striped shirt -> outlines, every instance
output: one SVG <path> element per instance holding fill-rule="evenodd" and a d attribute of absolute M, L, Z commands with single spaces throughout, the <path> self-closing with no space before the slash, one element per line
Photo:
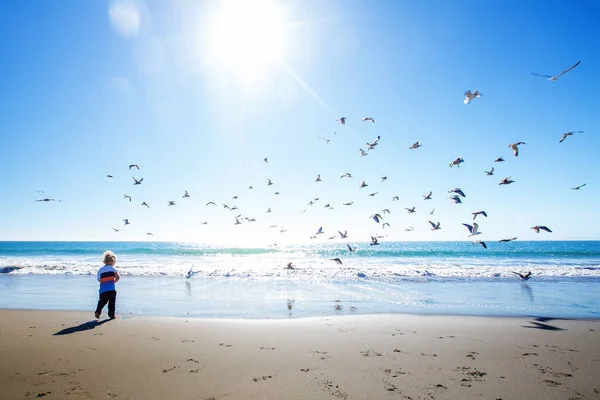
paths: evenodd
<path fill-rule="evenodd" d="M 116 290 L 115 287 L 115 281 L 117 273 L 116 269 L 111 265 L 106 265 L 99 269 L 97 275 L 97 279 L 100 283 L 100 287 L 99 292 L 102 293 L 108 291 L 112 291 Z"/>

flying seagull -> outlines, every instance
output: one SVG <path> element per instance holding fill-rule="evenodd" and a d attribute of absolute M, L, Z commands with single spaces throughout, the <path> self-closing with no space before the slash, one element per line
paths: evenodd
<path fill-rule="evenodd" d="M 381 215 L 377 213 L 373 215 L 369 218 L 373 218 L 373 219 L 376 223 L 380 223 L 380 218 L 381 220 L 383 219 Z"/>
<path fill-rule="evenodd" d="M 413 207 L 411 208 L 405 208 L 409 214 L 417 212 L 415 210 L 416 207 Z"/>
<path fill-rule="evenodd" d="M 361 156 L 362 157 L 367 155 L 369 154 L 362 149 L 359 149 Z"/>
<path fill-rule="evenodd" d="M 481 232 L 478 232 L 478 224 L 474 222 L 473 225 L 463 223 L 464 226 L 467 227 L 470 233 L 468 236 L 469 237 L 481 234 Z"/>
<path fill-rule="evenodd" d="M 173 201 L 167 201 L 169 207 L 170 206 L 174 206 L 175 204 L 175 202 Z"/>
<path fill-rule="evenodd" d="M 324 137 L 319 137 L 317 138 L 323 141 L 327 144 L 330 142 L 330 139 L 322 138 Z"/>
<path fill-rule="evenodd" d="M 517 240 L 517 237 L 513 237 L 513 238 L 502 239 L 497 242 L 501 243 L 504 243 L 512 241 Z"/>
<path fill-rule="evenodd" d="M 364 117 L 363 119 L 362 117 L 362 122 L 372 121 L 370 122 L 375 123 L 374 119 L 371 117 Z"/>
<path fill-rule="evenodd" d="M 350 206 L 354 203 L 353 202 L 350 202 L 346 203 L 342 203 L 343 206 Z"/>
<path fill-rule="evenodd" d="M 441 229 L 440 222 L 435 223 L 431 221 L 429 221 L 429 222 L 432 227 L 431 231 L 432 230 L 433 231 Z"/>
<path fill-rule="evenodd" d="M 539 231 L 542 230 L 551 233 L 553 232 L 547 227 L 545 226 L 534 226 L 530 228 L 532 229 L 537 233 L 541 232 Z"/>
<path fill-rule="evenodd" d="M 394 201 L 398 200 L 399 202 L 399 198 L 397 195 L 392 197 L 392 201 Z"/>
<path fill-rule="evenodd" d="M 367 185 L 363 179 L 360 184 L 359 188 L 362 188 L 368 186 L 368 183 Z"/>
<path fill-rule="evenodd" d="M 124 223 L 124 225 L 126 225 L 130 224 L 129 220 L 127 219 L 123 219 Z"/>
<path fill-rule="evenodd" d="M 480 214 L 484 216 L 485 217 L 487 217 L 487 213 L 484 211 L 479 211 L 471 213 L 473 214 L 473 220 L 475 220 L 477 216 L 478 215 Z"/>
<path fill-rule="evenodd" d="M 433 215 L 435 211 L 435 208 L 428 214 Z"/>
<path fill-rule="evenodd" d="M 375 193 L 370 193 L 369 196 L 373 197 L 374 196 L 379 193 L 377 192 L 373 192 Z"/>
<path fill-rule="evenodd" d="M 352 248 L 354 247 L 351 247 L 348 243 L 347 245 L 349 252 L 354 252 L 356 249 L 356 247 Z"/>
<path fill-rule="evenodd" d="M 273 185 L 273 184 L 270 178 L 268 178 L 268 182 L 267 186 L 269 186 Z"/>
<path fill-rule="evenodd" d="M 343 125 L 347 124 L 346 123 L 346 117 L 342 117 L 336 120 L 337 121 L 338 121 Z"/>
<path fill-rule="evenodd" d="M 479 244 L 485 249 L 487 249 L 487 246 L 485 242 L 478 240 L 477 241 L 473 241 L 472 244 Z"/>
<path fill-rule="evenodd" d="M 139 170 L 140 169 L 138 165 L 136 164 L 133 164 L 129 165 L 129 167 L 130 171 L 132 168 L 135 168 Z"/>
<path fill-rule="evenodd" d="M 140 185 L 142 182 L 144 178 L 142 178 L 138 180 L 134 177 L 132 177 L 134 181 L 134 185 Z"/>
<path fill-rule="evenodd" d="M 464 104 L 469 104 L 473 99 L 482 97 L 482 94 L 480 93 L 476 90 L 473 92 L 470 91 L 472 90 L 469 90 L 464 93 L 465 98 L 464 100 Z"/>
<path fill-rule="evenodd" d="M 44 198 L 42 199 L 36 200 L 36 202 L 47 202 L 56 201 L 55 199 L 51 198 Z"/>
<path fill-rule="evenodd" d="M 422 146 L 420 142 L 421 141 L 418 141 L 416 142 L 408 148 L 410 149 L 413 150 L 411 149 L 416 149 Z"/>
<path fill-rule="evenodd" d="M 383 181 L 387 180 L 387 176 L 383 176 L 382 178 L 381 176 L 381 182 L 385 182 Z"/>
<path fill-rule="evenodd" d="M 141 205 L 143 206 L 147 206 L 145 207 L 150 208 L 148 204 L 146 202 L 142 202 Z"/>
<path fill-rule="evenodd" d="M 266 163 L 268 163 L 268 158 L 266 157 L 262 159 L 264 160 L 263 161 Z"/>
<path fill-rule="evenodd" d="M 493 161 L 496 162 L 502 162 L 506 161 L 502 158 L 504 157 L 500 157 L 495 160 Z"/>
<path fill-rule="evenodd" d="M 453 195 L 448 198 L 452 200 L 453 200 L 455 204 L 459 204 L 462 203 L 462 202 L 459 196 L 457 195 Z"/>
<path fill-rule="evenodd" d="M 454 188 L 450 190 L 449 189 L 448 193 L 455 193 L 463 197 L 467 197 L 466 196 L 463 191 L 459 188 Z"/>
<path fill-rule="evenodd" d="M 562 138 L 560 139 L 559 143 L 562 143 L 568 136 L 572 136 L 574 134 L 582 133 L 585 131 L 571 131 L 563 134 Z"/>
<path fill-rule="evenodd" d="M 321 182 L 322 181 L 319 173 L 317 177 L 315 180 L 315 182 Z"/>
<path fill-rule="evenodd" d="M 121 229 L 114 228 L 112 229 L 116 232 L 119 232 L 120 230 Z"/>
<path fill-rule="evenodd" d="M 131 196 L 125 194 L 123 197 L 129 199 L 130 203 L 132 200 Z"/>
<path fill-rule="evenodd" d="M 483 171 L 489 176 L 495 175 L 494 174 L 494 167 L 492 167 L 490 171 Z"/>
<path fill-rule="evenodd" d="M 347 238 L 347 231 L 346 229 L 344 233 L 343 233 L 340 231 L 337 232 L 339 233 L 341 238 Z"/>
<path fill-rule="evenodd" d="M 499 184 L 500 185 L 507 185 L 516 181 L 511 180 L 511 177 L 506 177 L 508 178 L 503 178 Z"/>
<path fill-rule="evenodd" d="M 206 203 L 206 206 L 211 205 L 211 204 L 215 206 L 217 206 L 217 204 L 215 202 L 211 201 L 210 201 Z"/>
<path fill-rule="evenodd" d="M 457 158 L 448 165 L 451 167 L 453 167 L 455 165 L 459 168 L 460 168 L 460 164 L 464 161 L 462 157 L 459 157 Z"/>
<path fill-rule="evenodd" d="M 587 185 L 586 184 L 585 182 L 584 184 L 577 186 L 571 189 L 574 190 L 579 190 L 583 187 Z"/>
<path fill-rule="evenodd" d="M 520 142 L 513 143 L 508 146 L 509 147 L 513 150 L 515 156 L 518 157 L 519 152 L 518 147 L 519 145 L 523 145 L 527 143 L 523 142 L 519 141 Z"/>
<path fill-rule="evenodd" d="M 371 244 L 370 244 L 371 246 L 378 245 L 379 245 L 377 237 L 371 236 Z"/>
<path fill-rule="evenodd" d="M 581 61 L 578 61 L 577 63 L 558 74 L 559 75 L 554 76 L 546 75 L 535 73 L 532 72 L 532 75 L 542 77 L 544 77 L 551 81 L 555 81 L 560 77 L 571 70 L 579 65 Z"/>
<path fill-rule="evenodd" d="M 186 198 L 191 197 L 188 192 L 186 189 L 184 195 L 182 195 L 182 198 Z"/>
<path fill-rule="evenodd" d="M 113 178 L 113 176 L 109 174 L 105 176 L 108 178 Z"/>
<path fill-rule="evenodd" d="M 323 232 L 323 228 L 321 226 L 316 233 L 316 235 L 321 234 L 325 233 Z"/>
<path fill-rule="evenodd" d="M 146 233 L 146 234 L 150 236 L 155 236 L 151 233 L 150 232 Z"/>
<path fill-rule="evenodd" d="M 425 201 L 426 200 L 430 200 L 432 195 L 432 191 L 430 191 L 427 195 L 423 195 Z"/>
<path fill-rule="evenodd" d="M 346 178 L 344 177 L 348 178 L 352 178 L 352 175 L 350 173 L 346 173 L 344 174 L 339 178 Z"/>
<path fill-rule="evenodd" d="M 329 260 L 335 261 L 338 265 L 342 265 L 343 264 L 340 258 L 334 258 Z"/>
<path fill-rule="evenodd" d="M 385 214 L 385 213 L 390 214 L 390 213 L 389 209 L 384 209 L 380 210 Z"/>
<path fill-rule="evenodd" d="M 527 272 L 526 274 L 522 274 L 518 272 L 512 271 L 510 271 L 514 274 L 518 275 L 521 279 L 522 280 L 529 280 L 531 277 L 531 271 Z"/>

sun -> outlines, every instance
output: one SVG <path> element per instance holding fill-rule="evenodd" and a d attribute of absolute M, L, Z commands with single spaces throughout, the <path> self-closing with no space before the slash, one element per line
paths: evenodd
<path fill-rule="evenodd" d="M 286 42 L 286 22 L 284 13 L 282 8 L 277 0 L 227 0 L 221 2 L 213 12 L 208 22 L 206 33 L 208 56 L 208 61 L 211 66 L 236 78 L 244 85 L 250 85 L 268 76 L 281 60 Z"/>

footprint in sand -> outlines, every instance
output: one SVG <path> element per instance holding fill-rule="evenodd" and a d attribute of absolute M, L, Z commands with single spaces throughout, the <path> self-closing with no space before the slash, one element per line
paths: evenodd
<path fill-rule="evenodd" d="M 425 353 L 420 353 L 420 355 L 425 356 L 433 357 L 437 357 L 437 354 L 433 353 L 429 354 Z"/>
<path fill-rule="evenodd" d="M 544 380 L 544 382 L 548 384 L 548 385 L 554 387 L 563 385 L 562 384 L 562 383 L 557 381 L 551 380 Z"/>
<path fill-rule="evenodd" d="M 361 354 L 365 357 L 378 357 L 382 356 L 382 354 L 373 350 L 369 350 L 365 351 L 361 351 Z"/>
<path fill-rule="evenodd" d="M 167 369 L 163 369 L 162 372 L 163 373 L 167 373 L 176 369 L 180 367 L 176 366 L 173 366 L 173 367 Z"/>
<path fill-rule="evenodd" d="M 391 377 L 395 378 L 399 376 L 407 374 L 407 373 L 400 370 L 394 371 L 393 371 L 390 369 L 385 369 L 384 372 L 386 375 Z"/>
<path fill-rule="evenodd" d="M 190 358 L 185 361 L 190 362 L 198 363 L 200 362 L 194 359 Z"/>
<path fill-rule="evenodd" d="M 271 347 L 262 347 L 259 349 L 264 350 L 275 350 L 275 348 Z"/>
<path fill-rule="evenodd" d="M 272 378 L 272 376 L 263 376 L 261 377 L 253 378 L 254 382 L 257 382 L 266 380 Z"/>
<path fill-rule="evenodd" d="M 309 369 L 307 368 L 305 369 L 301 369 L 301 372 L 309 372 Z"/>
<path fill-rule="evenodd" d="M 227 347 L 231 347 L 232 345 L 230 344 L 220 343 L 219 346 Z"/>
<path fill-rule="evenodd" d="M 184 339 L 186 340 L 182 340 L 182 343 L 193 343 L 196 341 L 194 340 L 190 340 Z"/>

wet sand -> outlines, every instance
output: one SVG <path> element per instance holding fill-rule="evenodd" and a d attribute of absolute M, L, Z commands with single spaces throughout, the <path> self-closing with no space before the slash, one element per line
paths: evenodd
<path fill-rule="evenodd" d="M 0 310 L 0 399 L 7 399 L 335 399 L 548 399 L 599 399 L 600 393 L 600 320 L 578 320 L 398 315 L 365 315 L 282 320 L 229 320 L 118 316 L 117 320 L 96 322 L 91 313 L 71 312 Z"/>

